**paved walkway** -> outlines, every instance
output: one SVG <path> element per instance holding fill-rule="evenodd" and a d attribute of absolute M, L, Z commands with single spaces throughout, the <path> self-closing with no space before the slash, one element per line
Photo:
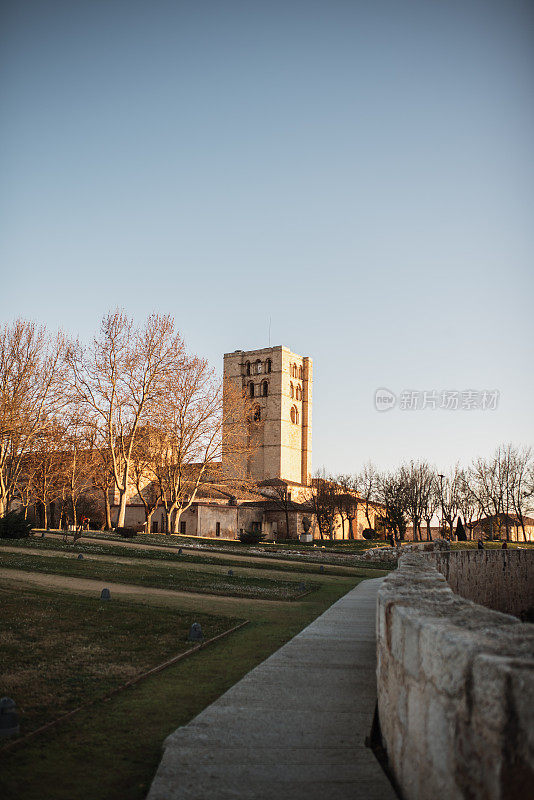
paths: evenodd
<path fill-rule="evenodd" d="M 370 731 L 376 698 L 375 657 L 375 618 L 376 596 L 381 579 L 364 581 L 342 598 L 309 626 L 247 675 L 220 698 L 189 723 L 167 738 L 163 757 L 146 800 L 329 800 L 394 800 L 396 796 L 373 754 L 363 743 Z"/>

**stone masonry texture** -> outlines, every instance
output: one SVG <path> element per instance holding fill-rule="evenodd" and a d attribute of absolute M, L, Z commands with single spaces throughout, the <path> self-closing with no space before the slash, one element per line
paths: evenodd
<path fill-rule="evenodd" d="M 379 719 L 389 762 L 405 800 L 527 800 L 534 786 L 534 627 L 512 616 L 491 610 L 453 593 L 442 572 L 435 568 L 430 554 L 410 553 L 401 557 L 398 569 L 387 577 L 378 592 L 377 619 L 377 668 Z M 461 554 L 438 553 L 434 559 L 463 593 L 469 590 L 470 574 L 480 603 L 486 591 L 494 603 L 501 603 L 492 583 L 491 572 L 506 571 L 506 581 L 500 581 L 502 596 L 517 608 L 513 590 L 502 590 L 514 585 L 514 568 L 518 573 L 518 585 L 523 586 L 534 565 L 534 553 L 523 552 L 520 558 L 512 558 L 496 550 L 472 559 L 454 557 Z"/>

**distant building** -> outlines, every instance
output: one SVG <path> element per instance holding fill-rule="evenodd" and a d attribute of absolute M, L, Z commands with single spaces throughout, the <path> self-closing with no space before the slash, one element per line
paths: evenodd
<path fill-rule="evenodd" d="M 249 415 L 232 418 L 232 406 L 224 416 L 225 424 L 232 425 L 231 436 L 226 437 L 223 430 L 223 442 L 239 440 L 233 451 L 222 449 L 222 463 L 211 464 L 189 508 L 180 514 L 178 533 L 200 537 L 236 539 L 242 531 L 259 531 L 269 540 L 284 538 L 296 539 L 304 532 L 303 521 L 306 516 L 310 522 L 309 532 L 316 539 L 321 538 L 312 502 L 316 491 L 312 480 L 312 410 L 313 364 L 311 358 L 300 356 L 283 346 L 247 351 L 239 350 L 224 355 L 224 379 L 248 399 Z M 328 531 L 322 531 L 326 538 L 361 538 L 365 528 L 374 527 L 376 507 L 371 503 L 365 511 L 365 503 L 355 495 L 349 518 L 336 514 Z M 149 481 L 139 492 L 131 485 L 126 509 L 125 526 L 147 529 L 144 498 L 157 497 L 157 484 Z M 166 527 L 166 511 L 160 506 L 150 515 L 150 532 L 164 532 Z M 116 519 L 119 499 L 117 490 L 110 490 L 111 520 Z M 88 494 L 91 504 L 103 505 L 103 493 L 92 487 Z M 60 509 L 50 503 L 50 525 L 59 524 Z M 199 465 L 189 464 L 192 491 L 196 488 L 194 477 Z"/>
<path fill-rule="evenodd" d="M 523 536 L 523 529 L 521 521 L 517 515 L 513 514 L 501 514 L 481 518 L 472 524 L 472 538 L 477 539 L 481 538 L 490 539 L 505 539 L 508 531 L 508 536 L 510 541 L 518 542 L 527 541 L 534 541 L 534 519 L 529 517 L 523 517 L 523 521 L 525 538 Z"/>
<path fill-rule="evenodd" d="M 312 406 L 313 364 L 311 358 L 300 356 L 282 345 L 249 351 L 238 350 L 224 355 L 224 378 L 245 394 L 251 405 L 254 426 L 243 423 L 240 433 L 244 440 L 254 437 L 250 448 L 242 447 L 247 463 L 239 464 L 223 450 L 223 471 L 226 477 L 233 465 L 236 475 L 236 485 L 202 484 L 191 507 L 181 515 L 179 529 L 182 534 L 205 537 L 237 538 L 243 530 L 259 530 L 269 539 L 284 537 L 296 538 L 303 532 L 302 521 L 305 516 L 311 519 L 313 532 L 318 535 L 313 526 L 311 465 L 312 453 Z M 131 497 L 127 510 L 127 525 L 141 525 L 144 521 L 144 507 L 140 498 Z M 163 511 L 157 509 L 152 518 L 152 531 L 162 531 L 165 523 Z M 246 488 L 238 477 L 244 475 L 248 478 Z"/>

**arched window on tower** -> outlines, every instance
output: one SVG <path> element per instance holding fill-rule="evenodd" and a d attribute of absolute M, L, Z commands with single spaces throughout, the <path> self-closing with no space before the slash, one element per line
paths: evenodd
<path fill-rule="evenodd" d="M 290 396 L 293 400 L 294 396 L 294 386 L 292 382 L 290 382 Z"/>
<path fill-rule="evenodd" d="M 294 406 L 292 406 L 290 412 L 291 423 L 298 424 L 299 420 L 299 414 L 297 408 Z"/>
<path fill-rule="evenodd" d="M 258 359 L 255 363 L 255 373 L 257 374 L 261 374 L 262 372 L 262 364 L 261 360 Z"/>
<path fill-rule="evenodd" d="M 251 372 L 251 365 L 249 361 L 247 361 L 245 367 L 247 377 L 248 376 L 250 376 Z"/>
<path fill-rule="evenodd" d="M 255 395 L 255 393 L 254 388 L 255 390 L 254 384 L 255 383 L 251 382 L 249 384 L 249 397 L 253 398 Z"/>
<path fill-rule="evenodd" d="M 296 390 L 296 399 L 300 401 L 302 398 L 302 391 L 300 385 L 297 385 Z"/>
<path fill-rule="evenodd" d="M 263 381 L 261 385 L 261 394 L 263 397 L 267 397 L 268 395 L 268 383 L 267 381 Z"/>
<path fill-rule="evenodd" d="M 267 359 L 265 365 L 265 372 L 267 373 L 271 373 L 272 369 L 272 363 L 271 359 Z"/>
<path fill-rule="evenodd" d="M 303 378 L 303 370 L 302 366 L 299 366 L 299 379 L 302 380 Z"/>

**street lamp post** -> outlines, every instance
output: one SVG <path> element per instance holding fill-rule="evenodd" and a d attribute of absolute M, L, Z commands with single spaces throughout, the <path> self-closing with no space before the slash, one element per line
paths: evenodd
<path fill-rule="evenodd" d="M 442 474 L 437 475 L 440 479 L 440 488 L 441 510 L 441 530 L 442 538 L 446 538 L 444 535 L 444 525 L 443 521 L 444 517 L 443 491 L 443 480 L 445 476 Z"/>

